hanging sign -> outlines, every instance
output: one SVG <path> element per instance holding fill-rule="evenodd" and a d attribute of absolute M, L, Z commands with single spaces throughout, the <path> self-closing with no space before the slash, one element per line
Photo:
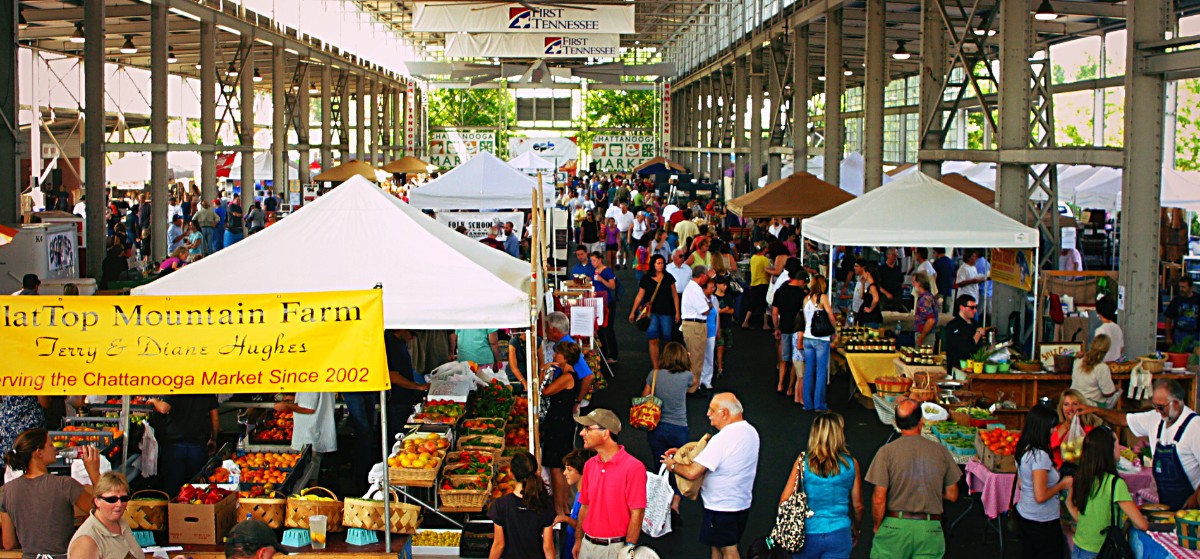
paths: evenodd
<path fill-rule="evenodd" d="M 1026 291 L 1032 291 L 1033 285 L 1033 278 L 1032 271 L 1035 264 L 1032 249 L 992 249 L 990 253 L 991 279 Z"/>
<path fill-rule="evenodd" d="M 600 170 L 609 171 L 628 171 L 655 156 L 656 146 L 656 140 L 654 136 L 599 135 L 594 138 L 592 144 L 592 160 Z"/>
<path fill-rule="evenodd" d="M 434 2 L 418 2 L 414 4 L 412 28 L 414 32 L 523 33 L 635 33 L 635 10 L 633 5 L 596 4 L 574 7 L 558 3 L 552 7 L 535 7 L 518 3 Z"/>
<path fill-rule="evenodd" d="M 496 132 L 444 131 L 430 132 L 429 141 L 429 162 L 443 169 L 450 169 L 473 157 L 482 151 L 496 153 Z"/>
<path fill-rule="evenodd" d="M 671 120 L 671 83 L 664 83 L 662 93 L 661 114 L 659 136 L 662 145 L 661 154 L 665 156 L 670 154 Z"/>
<path fill-rule="evenodd" d="M 405 144 L 404 142 L 405 153 L 411 155 L 416 147 L 415 142 L 415 130 L 414 126 L 415 120 L 415 99 L 416 89 L 414 84 L 408 83 L 405 97 L 406 105 L 405 132 Z"/>
<path fill-rule="evenodd" d="M 486 237 L 491 227 L 502 228 L 507 221 L 513 223 L 514 231 L 518 238 L 522 236 L 525 218 L 523 212 L 436 212 L 437 221 L 453 229 L 463 225 L 467 230 L 467 235 L 474 240 L 481 240 Z M 503 240 L 507 237 L 501 232 L 497 239 Z"/>
<path fill-rule="evenodd" d="M 482 33 L 474 34 L 459 33 L 446 35 L 446 56 L 465 58 L 478 57 L 555 58 L 618 57 L 620 53 L 620 36 L 616 34 L 558 34 L 546 35 L 511 33 Z"/>
<path fill-rule="evenodd" d="M 531 151 L 547 161 L 562 163 L 568 160 L 572 160 L 578 158 L 578 146 L 572 139 L 560 137 L 545 137 L 541 138 L 510 138 L 509 143 L 509 152 L 512 157 L 517 157 Z"/>
<path fill-rule="evenodd" d="M 6 365 L 0 373 L 0 395 L 65 395 L 88 394 L 120 395 L 374 391 L 390 388 L 384 345 L 382 290 L 336 292 L 213 296 L 178 296 L 0 297 L 0 355 L 4 355 Z"/>

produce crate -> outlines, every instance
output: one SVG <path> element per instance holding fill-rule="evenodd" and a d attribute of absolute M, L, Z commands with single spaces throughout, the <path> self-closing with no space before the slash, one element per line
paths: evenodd
<path fill-rule="evenodd" d="M 334 500 L 317 501 L 300 499 L 293 497 L 287 498 L 284 526 L 291 528 L 309 529 L 309 517 L 316 515 L 325 515 L 327 519 L 327 532 L 340 532 L 344 529 L 343 524 L 344 504 L 329 490 L 323 487 L 314 487 L 304 490 L 303 494 L 319 493 L 315 490 L 323 492 L 325 497 L 330 497 Z"/>
<path fill-rule="evenodd" d="M 1189 520 L 1181 517 L 1177 513 L 1175 517 L 1177 541 L 1180 547 L 1191 550 L 1196 550 L 1200 549 L 1200 521 Z"/>
<path fill-rule="evenodd" d="M 273 529 L 283 528 L 286 515 L 286 506 L 287 500 L 283 498 L 257 498 L 239 497 L 237 512 L 237 518 L 242 519 L 251 518 L 259 520 L 265 523 Z"/>
<path fill-rule="evenodd" d="M 196 504 L 172 502 L 168 504 L 168 529 L 169 541 L 174 544 L 220 545 L 229 531 L 236 522 L 237 494 L 232 492 L 216 504 Z"/>
<path fill-rule="evenodd" d="M 442 556 L 458 556 L 459 546 L 461 539 L 461 534 L 459 530 L 443 529 L 420 529 L 413 536 L 411 540 L 413 556 L 433 555 Z"/>
<path fill-rule="evenodd" d="M 504 438 L 501 436 L 483 435 L 461 435 L 458 440 L 457 446 L 460 451 L 478 451 L 483 452 L 502 453 L 504 449 Z"/>
<path fill-rule="evenodd" d="M 1017 469 L 1016 463 L 1014 455 L 999 455 L 986 446 L 978 433 L 975 440 L 975 448 L 978 459 L 981 463 L 991 471 L 997 473 L 1015 473 Z M 1019 439 L 1020 432 L 1014 430 L 1014 440 Z"/>
<path fill-rule="evenodd" d="M 124 516 L 131 528 L 137 530 L 162 531 L 166 526 L 168 505 L 171 499 L 165 492 L 150 489 L 133 492 Z"/>
<path fill-rule="evenodd" d="M 464 437 L 468 435 L 476 435 L 483 434 L 488 435 L 503 436 L 507 426 L 507 422 L 505 418 L 492 417 L 494 418 L 464 418 L 460 419 L 457 430 L 460 437 Z M 491 429 L 485 429 L 477 427 L 467 427 L 467 423 L 480 421 L 491 422 L 498 426 Z"/>
<path fill-rule="evenodd" d="M 480 512 L 487 502 L 491 492 L 491 484 L 489 480 L 483 489 L 476 490 L 472 489 L 439 489 L 439 497 L 442 504 L 441 510 L 455 512 Z"/>
<path fill-rule="evenodd" d="M 436 459 L 432 466 L 427 468 L 410 468 L 389 466 L 388 471 L 389 483 L 393 485 L 413 487 L 418 487 L 429 488 L 434 486 L 442 459 Z"/>
<path fill-rule="evenodd" d="M 390 515 L 391 519 L 389 525 L 385 526 L 384 519 L 384 504 L 382 500 L 377 500 L 357 498 L 345 498 L 343 523 L 346 527 L 359 528 L 374 531 L 382 531 L 390 528 L 391 533 L 415 534 L 421 522 L 421 507 L 411 504 L 399 502 L 398 494 L 393 490 L 389 490 L 391 495 Z M 372 496 L 378 495 L 377 490 Z"/>

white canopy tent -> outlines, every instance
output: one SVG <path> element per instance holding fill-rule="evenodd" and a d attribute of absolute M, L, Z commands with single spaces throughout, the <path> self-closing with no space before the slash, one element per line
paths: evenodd
<path fill-rule="evenodd" d="M 1035 252 L 1034 262 L 1040 262 L 1040 243 L 1037 229 L 1026 226 L 969 196 L 922 173 L 906 173 L 884 187 L 873 190 L 849 202 L 801 222 L 801 237 L 831 246 L 878 246 L 1032 248 Z M 1033 281 L 1037 302 L 1038 271 L 1035 265 Z M 1037 325 L 1035 320 L 1033 335 L 1037 340 Z M 829 268 L 833 267 L 831 250 Z"/>
<path fill-rule="evenodd" d="M 1075 189 L 1075 204 L 1083 208 L 1095 208 L 1116 211 L 1120 209 L 1123 177 L 1123 171 L 1119 169 L 1104 168 L 1104 172 L 1095 173 Z M 1164 167 L 1162 176 L 1160 205 L 1164 207 L 1177 207 L 1200 212 L 1200 172 L 1190 171 L 1181 171 Z"/>
<path fill-rule="evenodd" d="M 273 163 L 272 154 L 268 152 L 262 152 L 255 155 L 253 160 L 254 164 L 254 176 L 256 181 L 273 180 Z M 227 178 L 231 180 L 241 180 L 241 172 L 242 174 L 241 161 L 242 153 L 237 153 L 229 169 L 229 174 Z M 287 170 L 288 180 L 298 180 L 298 165 L 292 161 L 287 161 L 288 172 Z"/>
<path fill-rule="evenodd" d="M 110 183 L 118 184 L 143 183 L 151 181 L 152 164 L 150 155 L 146 153 L 129 153 L 112 162 L 106 169 L 106 180 Z M 200 165 L 200 155 L 192 152 L 170 152 L 167 157 L 168 161 L 168 174 L 171 179 L 193 178 L 197 173 Z"/>
<path fill-rule="evenodd" d="M 435 210 L 508 209 L 532 209 L 534 192 L 538 187 L 537 182 L 488 152 L 481 152 L 438 178 L 409 192 L 409 203 L 415 208 Z M 554 188 L 543 188 L 546 207 L 553 207 Z"/>
<path fill-rule="evenodd" d="M 385 328 L 441 329 L 472 328 L 527 328 L 530 324 L 530 265 L 451 230 L 360 177 L 355 177 L 274 225 L 234 245 L 133 291 L 133 295 L 182 295 L 305 292 L 368 289 L 381 284 L 384 291 Z M 229 270 L 238 270 L 237 281 L 230 281 Z"/>
<path fill-rule="evenodd" d="M 555 164 L 541 157 L 532 151 L 528 151 L 514 158 L 508 162 L 508 165 L 519 170 L 555 170 Z"/>

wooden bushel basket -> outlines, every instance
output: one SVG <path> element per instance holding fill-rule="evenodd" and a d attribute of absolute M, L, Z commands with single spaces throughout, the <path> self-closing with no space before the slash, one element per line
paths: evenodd
<path fill-rule="evenodd" d="M 166 530 L 167 508 L 170 498 L 166 493 L 158 490 L 149 489 L 135 492 L 131 497 L 124 516 L 131 528 L 135 530 L 161 531 Z M 162 495 L 163 499 L 137 499 L 137 496 L 144 493 L 154 493 Z"/>
<path fill-rule="evenodd" d="M 256 498 L 240 497 L 238 503 L 237 518 L 243 520 L 249 517 L 263 522 L 275 530 L 284 526 L 287 507 L 287 500 L 282 498 Z"/>
<path fill-rule="evenodd" d="M 406 503 L 399 502 L 399 495 L 393 490 L 389 490 L 392 498 L 389 527 L 384 527 L 384 502 L 359 498 L 345 498 L 343 523 L 345 527 L 359 528 L 374 531 L 382 531 L 389 528 L 392 533 L 405 534 L 415 534 L 421 522 L 421 507 Z M 370 496 L 378 494 L 379 490 L 375 489 Z"/>
<path fill-rule="evenodd" d="M 931 402 L 937 400 L 937 389 L 930 386 L 930 376 L 925 376 L 921 387 L 913 386 L 910 390 L 910 398 L 919 402 Z"/>
<path fill-rule="evenodd" d="M 344 505 L 330 490 L 319 486 L 306 489 L 300 495 L 306 495 L 317 490 L 323 491 L 336 500 L 330 501 L 311 501 L 288 497 L 286 504 L 285 526 L 291 528 L 300 528 L 305 529 L 309 528 L 309 517 L 316 515 L 325 515 L 327 519 L 327 532 L 339 532 L 343 530 L 343 519 Z"/>

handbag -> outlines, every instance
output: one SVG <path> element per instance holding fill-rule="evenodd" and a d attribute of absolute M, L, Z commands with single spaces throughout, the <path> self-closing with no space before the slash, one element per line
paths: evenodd
<path fill-rule="evenodd" d="M 794 490 L 791 496 L 779 505 L 775 525 L 770 535 L 770 539 L 777 545 L 785 550 L 795 553 L 803 548 L 805 541 L 805 527 L 806 521 L 814 513 L 809 509 L 804 484 L 804 471 L 806 467 L 805 453 L 801 453 L 797 461 L 797 475 Z"/>
<path fill-rule="evenodd" d="M 754 540 L 748 548 L 745 557 L 748 559 L 791 559 L 792 555 L 777 544 L 768 536 L 763 536 Z"/>
<path fill-rule="evenodd" d="M 1118 521 L 1119 517 L 1119 508 L 1115 499 L 1115 488 L 1117 480 L 1117 476 L 1113 474 L 1111 483 L 1110 522 L 1101 532 L 1105 539 L 1095 559 L 1133 559 L 1135 556 L 1121 525 Z"/>
<path fill-rule="evenodd" d="M 630 410 L 629 425 L 637 429 L 649 431 L 658 427 L 662 414 L 661 410 L 662 400 L 655 396 L 658 369 L 652 374 L 651 392 L 648 396 L 633 398 Z"/>
<path fill-rule="evenodd" d="M 669 474 L 664 463 L 657 473 L 647 472 L 646 492 L 647 502 L 642 523 L 642 531 L 652 537 L 661 537 L 671 532 L 671 523 L 670 506 L 674 493 L 669 482 Z"/>
<path fill-rule="evenodd" d="M 824 337 L 833 335 L 835 332 L 835 328 L 829 315 L 822 308 L 818 308 L 813 314 L 810 327 L 810 335 L 816 337 Z"/>
<path fill-rule="evenodd" d="M 650 299 L 642 308 L 635 321 L 635 326 L 641 331 L 647 331 L 649 327 L 651 319 L 651 307 L 662 284 L 665 280 L 665 272 L 663 279 L 658 282 Z"/>

